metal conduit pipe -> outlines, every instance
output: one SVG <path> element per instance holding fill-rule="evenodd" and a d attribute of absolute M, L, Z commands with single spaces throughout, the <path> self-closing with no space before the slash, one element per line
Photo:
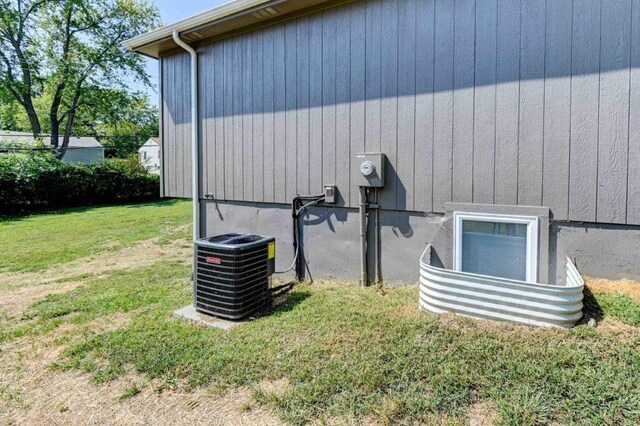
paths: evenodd
<path fill-rule="evenodd" d="M 376 274 L 375 279 L 377 285 L 382 283 L 381 252 L 381 240 L 380 217 L 380 189 L 375 187 L 375 200 L 376 208 L 374 214 L 375 243 L 375 252 L 376 270 Z"/>
<path fill-rule="evenodd" d="M 361 270 L 361 284 L 365 286 L 368 285 L 367 258 L 367 188 L 363 186 L 359 186 L 359 207 L 360 229 L 360 238 L 361 260 L 360 264 Z"/>

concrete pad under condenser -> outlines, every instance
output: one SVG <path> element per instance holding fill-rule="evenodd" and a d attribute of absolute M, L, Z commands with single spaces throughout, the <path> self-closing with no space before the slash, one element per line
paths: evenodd
<path fill-rule="evenodd" d="M 196 311 L 193 305 L 190 305 L 175 311 L 174 310 L 173 317 L 187 320 L 206 326 L 224 330 L 228 330 L 244 323 L 240 321 L 231 321 L 200 313 Z"/>

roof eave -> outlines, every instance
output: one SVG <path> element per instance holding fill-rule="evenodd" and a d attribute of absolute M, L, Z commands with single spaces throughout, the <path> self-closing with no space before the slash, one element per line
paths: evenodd
<path fill-rule="evenodd" d="M 193 30 L 204 25 L 210 24 L 216 21 L 270 2 L 273 0 L 234 0 L 229 2 L 176 22 L 130 39 L 123 42 L 122 46 L 129 50 L 134 51 L 153 58 L 159 58 L 159 51 L 152 48 L 154 44 L 171 39 L 174 31 L 183 32 Z"/>

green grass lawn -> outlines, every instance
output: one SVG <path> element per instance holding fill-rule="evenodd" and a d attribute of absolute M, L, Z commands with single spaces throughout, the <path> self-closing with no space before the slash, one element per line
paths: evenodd
<path fill-rule="evenodd" d="M 20 337 L 40 341 L 62 329 L 68 330 L 62 339 L 67 348 L 51 367 L 57 370 L 79 370 L 90 374 L 97 386 L 134 372 L 162 384 L 156 389 L 209 386 L 221 392 L 231 387 L 251 386 L 256 400 L 276 410 L 282 419 L 293 424 L 375 421 L 384 424 L 466 424 L 470 408 L 482 403 L 494 410 L 496 423 L 513 425 L 558 424 L 640 424 L 640 303 L 628 297 L 597 293 L 588 303 L 605 320 L 597 329 L 582 325 L 570 330 L 545 329 L 427 314 L 418 310 L 418 287 L 388 288 L 363 288 L 342 283 L 324 283 L 298 286 L 283 304 L 263 316 L 227 332 L 205 328 L 171 318 L 171 311 L 190 303 L 189 266 L 174 259 L 131 271 L 114 271 L 104 276 L 86 278 L 84 285 L 62 293 L 48 295 L 33 303 L 18 320 L 0 320 L 0 342 L 8 343 Z M 101 216 L 105 222 L 129 223 L 134 234 L 149 236 L 141 220 L 119 218 L 129 215 L 128 207 L 108 207 L 110 213 Z M 176 210 L 189 210 L 182 203 L 144 206 L 156 212 L 156 230 L 168 221 L 181 220 Z M 115 239 L 124 245 L 135 240 L 123 237 L 118 226 L 102 223 L 114 236 L 93 236 L 91 241 Z M 283 392 L 265 392 L 259 382 L 286 378 Z M 125 315 L 129 320 L 108 329 L 93 330 L 90 324 L 105 323 Z M 140 388 L 134 384 L 123 393 L 122 399 L 136 398 Z M 46 226 L 32 216 L 32 227 L 46 234 Z M 22 221 L 3 224 L 5 233 L 12 226 L 24 226 Z M 51 221 L 50 215 L 42 215 L 40 220 Z"/>
<path fill-rule="evenodd" d="M 189 201 L 181 200 L 166 200 L 158 202 L 120 206 L 96 207 L 69 209 L 42 214 L 36 214 L 24 216 L 0 216 L 0 271 L 37 271 L 45 269 L 50 266 L 71 261 L 86 256 L 108 250 L 117 250 L 136 242 L 161 235 L 163 230 L 172 227 L 189 224 L 191 217 L 191 205 Z"/>
<path fill-rule="evenodd" d="M 297 288 L 283 304 L 267 315 L 227 332 L 199 327 L 169 317 L 172 311 L 190 301 L 189 268 L 170 262 L 133 272 L 119 272 L 105 278 L 98 278 L 69 293 L 49 296 L 31 307 L 28 317 L 37 320 L 19 333 L 39 335 L 67 322 L 79 324 L 125 312 L 136 312 L 130 325 L 90 336 L 69 346 L 56 368 L 80 369 L 92 374 L 98 384 L 125 374 L 129 369 L 163 381 L 169 387 L 186 380 L 188 386 L 214 385 L 219 387 L 252 385 L 266 379 L 288 378 L 290 386 L 284 394 L 277 396 L 256 391 L 257 399 L 276 408 L 285 420 L 298 424 L 320 419 L 373 417 L 382 422 L 430 422 L 445 419 L 453 423 L 463 422 L 471 404 L 490 401 L 504 424 L 616 424 L 640 422 L 640 335 L 637 331 L 622 333 L 580 326 L 571 330 L 552 330 L 474 321 L 462 318 L 441 318 L 418 311 L 416 286 L 383 290 L 343 284 L 304 285 Z"/>

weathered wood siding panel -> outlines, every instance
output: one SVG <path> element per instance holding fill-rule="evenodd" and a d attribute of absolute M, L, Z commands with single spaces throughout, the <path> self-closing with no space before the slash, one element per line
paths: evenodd
<path fill-rule="evenodd" d="M 496 107 L 497 23 L 497 0 L 484 0 L 476 15 L 476 68 L 474 102 L 473 182 L 473 203 L 494 204 L 495 149 L 496 127 Z"/>
<path fill-rule="evenodd" d="M 253 197 L 255 202 L 264 202 L 264 197 L 265 180 L 264 171 L 265 158 L 264 153 L 265 146 L 264 137 L 264 115 L 262 111 L 264 90 L 263 85 L 263 62 L 262 55 L 257 55 L 253 54 L 251 58 L 252 62 L 253 116 L 253 126 L 252 130 L 253 146 L 253 172 L 251 177 L 253 182 Z M 253 44 L 254 50 L 261 50 L 263 46 L 262 37 L 262 30 L 254 32 L 253 39 Z"/>
<path fill-rule="evenodd" d="M 433 106 L 434 112 L 433 147 L 431 155 L 433 156 L 433 212 L 444 212 L 444 204 L 451 201 L 452 191 L 453 118 L 454 42 L 454 0 L 436 0 L 435 11 L 435 36 L 434 93 Z"/>
<path fill-rule="evenodd" d="M 191 197 L 190 155 L 191 151 L 190 146 L 191 141 L 190 132 L 190 83 L 189 60 L 188 53 L 168 57 L 162 60 L 162 88 L 163 92 L 162 101 L 163 129 L 162 134 L 163 140 L 162 149 L 164 157 L 163 186 L 165 197 Z"/>
<path fill-rule="evenodd" d="M 296 192 L 300 194 L 308 194 L 310 190 L 309 179 L 310 158 L 309 155 L 309 98 L 310 86 L 309 77 L 310 73 L 309 66 L 309 55 L 310 37 L 309 18 L 303 18 L 297 22 L 297 70 L 296 79 L 297 87 L 296 91 L 297 101 L 297 135 L 296 144 L 298 152 L 297 161 Z"/>
<path fill-rule="evenodd" d="M 315 193 L 320 190 L 323 184 L 323 164 L 322 160 L 323 144 L 322 111 L 322 87 L 323 63 L 322 58 L 323 24 L 322 15 L 318 14 L 310 17 L 310 48 L 309 53 L 310 63 L 309 76 L 310 92 L 310 138 L 309 142 L 310 160 L 310 168 L 309 172 L 310 182 L 310 191 Z"/>
<path fill-rule="evenodd" d="M 273 47 L 274 55 L 274 67 L 273 71 L 274 81 L 273 93 L 274 99 L 274 140 L 275 152 L 274 165 L 275 187 L 275 202 L 284 203 L 288 201 L 286 197 L 286 161 L 287 157 L 286 152 L 285 95 L 286 91 L 285 70 L 285 60 L 286 56 L 284 38 L 285 35 L 284 26 L 277 26 L 274 31 Z"/>
<path fill-rule="evenodd" d="M 387 154 L 387 164 L 386 185 L 389 190 L 381 192 L 381 206 L 395 211 L 397 205 L 396 194 L 398 188 L 397 169 L 398 102 L 398 0 L 382 0 L 381 14 L 382 18 L 382 27 L 380 32 L 381 40 L 381 98 L 380 151 Z"/>
<path fill-rule="evenodd" d="M 571 26 L 566 24 L 572 20 L 572 0 L 556 0 L 547 4 L 546 16 L 545 79 L 543 160 L 544 166 L 543 184 L 542 188 L 543 196 L 542 204 L 550 208 L 556 216 L 568 217 L 569 154 L 570 131 L 571 69 Z"/>
<path fill-rule="evenodd" d="M 252 53 L 253 42 L 252 37 L 244 37 L 242 45 L 242 127 L 242 131 L 243 147 L 242 151 L 243 161 L 243 199 L 249 201 L 254 201 L 253 175 L 257 172 L 253 167 L 253 123 L 254 119 L 253 108 L 253 83 L 254 85 Z"/>
<path fill-rule="evenodd" d="M 415 198 L 414 209 L 421 211 L 433 211 L 433 167 L 434 105 L 433 98 L 435 62 L 434 58 L 435 52 L 435 0 L 419 1 L 416 6 L 416 99 L 415 114 L 416 118 L 415 129 L 415 179 L 413 183 Z"/>
<path fill-rule="evenodd" d="M 232 116 L 230 117 L 232 122 L 233 150 L 233 172 L 234 176 L 233 181 L 233 199 L 240 200 L 248 200 L 245 197 L 245 185 L 243 181 L 244 175 L 244 154 L 243 109 L 243 76 L 242 67 L 243 63 L 242 56 L 242 43 L 243 39 L 235 39 L 232 44 L 231 77 Z"/>
<path fill-rule="evenodd" d="M 335 184 L 336 176 L 336 65 L 336 24 L 337 20 L 335 8 L 324 12 L 323 25 L 322 64 L 322 158 L 322 184 Z"/>
<path fill-rule="evenodd" d="M 631 0 L 608 0 L 602 7 L 601 57 L 600 100 L 598 156 L 598 176 L 596 222 L 624 223 L 626 219 L 627 167 L 629 120 L 629 68 L 630 58 Z"/>
<path fill-rule="evenodd" d="M 366 64 L 365 59 L 366 25 L 365 25 L 366 13 L 365 2 L 357 2 L 351 4 L 349 7 L 351 27 L 350 28 L 350 78 L 350 157 L 354 155 L 365 151 L 365 110 L 366 88 L 365 72 Z M 359 189 L 353 185 L 348 188 L 339 188 L 339 192 L 343 194 L 349 193 L 350 206 L 357 203 Z M 312 189 L 320 187 L 318 186 L 312 188 Z M 349 175 L 351 177 L 351 169 Z"/>
<path fill-rule="evenodd" d="M 415 178 L 415 134 L 416 116 L 415 112 L 416 104 L 415 90 L 416 86 L 416 2 L 412 0 L 400 0 L 398 14 L 398 40 L 402 41 L 398 46 L 398 70 L 397 141 L 404 141 L 397 144 L 396 171 L 398 176 L 405 176 L 409 178 L 404 180 L 396 179 L 396 189 L 394 193 L 397 210 L 415 210 L 414 184 Z"/>
<path fill-rule="evenodd" d="M 288 21 L 285 25 L 285 106 L 285 162 L 284 166 L 285 180 L 285 200 L 291 200 L 296 196 L 297 182 L 298 154 L 298 147 L 297 128 L 298 130 L 297 109 L 297 27 L 295 21 Z"/>
<path fill-rule="evenodd" d="M 594 222 L 596 218 L 598 121 L 600 65 L 600 0 L 584 0 L 574 3 L 572 32 L 571 125 L 571 141 L 569 174 L 570 178 L 568 195 L 570 220 Z"/>
<path fill-rule="evenodd" d="M 264 164 L 264 202 L 275 202 L 275 151 L 274 128 L 274 71 L 273 41 L 274 33 L 273 28 L 268 28 L 264 30 L 263 37 L 262 57 L 263 67 L 263 118 Z"/>
<path fill-rule="evenodd" d="M 223 45 L 224 51 L 223 53 L 224 57 L 223 66 L 220 70 L 223 75 L 223 87 L 222 89 L 224 102 L 222 119 L 224 128 L 223 132 L 224 146 L 224 170 L 225 174 L 224 185 L 225 185 L 224 194 L 225 199 L 229 200 L 234 199 L 234 155 L 233 112 L 233 94 L 232 90 L 233 62 L 233 47 L 231 43 L 226 43 Z"/>
<path fill-rule="evenodd" d="M 633 17 L 631 31 L 631 58 L 630 89 L 629 144 L 627 198 L 627 224 L 633 224 L 640 225 L 640 130 L 640 88 L 640 25 L 637 20 L 640 16 L 640 1 L 634 1 L 631 16 Z"/>
<path fill-rule="evenodd" d="M 336 42 L 336 161 L 336 175 L 335 184 L 345 192 L 338 192 L 337 203 L 350 205 L 350 195 L 348 190 L 350 183 L 350 164 L 351 160 L 350 147 L 350 38 L 338 36 Z M 343 8 L 338 10 L 336 29 L 336 34 L 350 34 L 350 8 Z M 311 189 L 307 188 L 306 193 L 315 193 L 322 192 L 315 188 Z"/>
<path fill-rule="evenodd" d="M 519 104 L 520 94 L 520 7 L 519 3 L 512 0 L 499 0 L 498 5 L 496 73 L 497 77 L 496 98 L 496 131 L 494 192 L 496 204 L 511 205 L 517 205 L 518 167 Z"/>
<path fill-rule="evenodd" d="M 200 104 L 203 177 L 203 195 L 223 200 L 289 203 L 295 194 L 319 193 L 325 183 L 338 185 L 338 205 L 357 207 L 358 192 L 351 182 L 350 160 L 357 152 L 381 152 L 387 153 L 387 186 L 380 192 L 382 209 L 442 212 L 446 201 L 505 204 L 542 205 L 550 207 L 555 219 L 597 222 L 640 224 L 640 18 L 640 0 L 360 0 L 235 36 L 200 48 Z M 183 53 L 162 58 L 162 83 L 163 195 L 187 198 L 190 194 L 189 157 L 189 56 Z"/>
<path fill-rule="evenodd" d="M 455 0 L 455 29 L 454 84 L 453 171 L 453 202 L 473 202 L 474 142 L 474 85 L 476 60 L 475 51 L 476 17 L 476 0 Z"/>
<path fill-rule="evenodd" d="M 184 95 L 179 94 L 177 97 L 178 105 L 180 105 L 179 134 L 182 139 L 187 141 L 186 145 L 178 147 L 177 151 L 181 161 L 177 163 L 178 168 L 177 173 L 181 174 L 184 178 L 179 181 L 183 184 L 179 187 L 180 192 L 189 196 L 192 194 L 190 185 L 191 179 L 191 128 L 190 124 L 191 116 L 190 78 L 189 65 L 190 58 L 187 54 L 180 57 L 179 69 L 182 74 L 181 76 L 186 83 L 184 87 Z"/>
<path fill-rule="evenodd" d="M 518 204 L 525 205 L 541 205 L 542 199 L 543 152 L 544 106 L 544 92 L 545 46 L 544 41 L 545 25 L 545 0 L 528 0 L 522 2 L 521 15 L 520 60 L 520 96 L 518 182 Z"/>

